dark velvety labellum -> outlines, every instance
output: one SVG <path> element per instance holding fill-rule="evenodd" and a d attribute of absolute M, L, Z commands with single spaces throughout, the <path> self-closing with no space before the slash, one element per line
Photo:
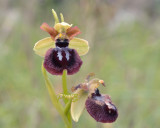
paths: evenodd
<path fill-rule="evenodd" d="M 56 47 L 57 48 L 52 48 L 48 50 L 45 56 L 44 62 L 44 66 L 46 70 L 50 73 L 54 75 L 62 75 L 64 69 L 66 69 L 69 76 L 70 75 L 71 75 L 79 71 L 80 68 L 82 64 L 82 61 L 78 54 L 76 50 L 72 49 L 71 49 L 67 47 L 62 48 Z"/>
<path fill-rule="evenodd" d="M 118 117 L 118 113 L 117 109 L 114 104 L 111 103 L 110 99 L 107 99 L 102 96 L 95 96 L 91 98 L 89 98 L 87 99 L 85 104 L 86 106 L 86 108 L 89 114 L 98 122 L 106 123 L 110 123 L 114 122 L 117 118 Z"/>

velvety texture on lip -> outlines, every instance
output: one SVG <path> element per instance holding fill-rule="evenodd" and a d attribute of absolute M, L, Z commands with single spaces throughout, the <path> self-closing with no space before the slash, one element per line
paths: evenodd
<path fill-rule="evenodd" d="M 61 47 L 63 48 L 55 47 L 57 48 L 52 48 L 48 50 L 45 56 L 44 63 L 45 64 L 43 64 L 46 70 L 50 73 L 54 75 L 62 75 L 64 69 L 66 69 L 67 70 L 67 74 L 70 75 L 74 74 L 74 73 L 78 72 L 82 64 L 82 61 L 77 52 L 75 49 L 71 49 L 67 47 Z"/>
<path fill-rule="evenodd" d="M 118 113 L 117 109 L 114 104 L 113 105 L 108 95 L 104 96 L 106 97 L 102 96 L 95 96 L 95 95 L 91 97 L 87 97 L 89 98 L 87 99 L 85 104 L 86 106 L 86 108 L 89 114 L 98 122 L 106 123 L 110 123 L 114 122 L 117 118 L 118 117 Z M 109 98 L 106 98 L 107 97 Z"/>

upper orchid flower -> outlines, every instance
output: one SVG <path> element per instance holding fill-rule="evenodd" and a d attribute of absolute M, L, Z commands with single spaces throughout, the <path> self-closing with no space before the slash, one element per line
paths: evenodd
<path fill-rule="evenodd" d="M 62 14 L 60 14 L 61 16 L 61 24 L 55 11 L 52 8 L 52 12 L 55 19 L 55 23 L 54 27 L 50 27 L 47 23 L 43 23 L 40 28 L 50 34 L 50 37 L 47 37 L 39 41 L 35 44 L 34 49 L 35 53 L 43 57 L 45 57 L 44 62 L 44 64 L 43 64 L 46 70 L 50 73 L 54 75 L 62 75 L 64 69 L 65 70 L 66 68 L 68 75 L 71 75 L 77 72 L 80 68 L 82 64 L 82 61 L 79 55 L 81 56 L 86 54 L 88 52 L 89 48 L 88 43 L 86 40 L 78 38 L 75 38 L 75 36 L 81 33 L 78 27 L 72 27 L 72 23 L 71 25 L 65 22 Z"/>

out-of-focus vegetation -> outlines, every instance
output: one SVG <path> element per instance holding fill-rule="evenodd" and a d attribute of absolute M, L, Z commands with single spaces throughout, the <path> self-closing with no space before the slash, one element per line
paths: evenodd
<path fill-rule="evenodd" d="M 109 94 L 112 98 L 112 100 L 119 110 L 119 116 L 116 122 L 112 124 L 100 124 L 95 122 L 85 110 L 79 122 L 74 124 L 74 128 L 152 128 L 160 128 L 160 73 L 160 26 L 160 1 L 156 0 L 108 0 L 41 0 L 2 0 L 0 3 L 0 58 L 0 128 L 62 128 L 64 125 L 58 114 L 52 106 L 51 101 L 48 95 L 41 72 L 41 63 L 43 59 L 33 53 L 33 47 L 35 42 L 49 35 L 38 27 L 45 21 L 50 25 L 54 25 L 51 9 L 54 8 L 58 13 L 63 12 L 66 22 L 71 23 L 81 28 L 82 34 L 78 36 L 89 41 L 90 49 L 89 53 L 82 57 L 83 63 L 80 71 L 75 76 L 68 76 L 68 88 L 81 83 L 89 72 L 95 72 L 97 77 L 105 80 L 107 87 L 100 87 L 101 92 Z M 61 93 L 61 76 L 50 76 L 57 92 Z"/>

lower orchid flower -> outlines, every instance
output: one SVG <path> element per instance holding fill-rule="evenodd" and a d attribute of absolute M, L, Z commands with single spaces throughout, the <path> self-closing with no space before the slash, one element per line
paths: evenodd
<path fill-rule="evenodd" d="M 86 82 L 78 85 L 78 86 L 72 88 L 72 89 L 74 92 L 74 94 L 78 94 L 78 100 L 74 102 L 72 102 L 71 107 L 71 113 L 73 120 L 77 122 L 84 109 L 85 108 L 86 108 L 89 114 L 98 122 L 106 123 L 110 123 L 114 122 L 117 118 L 118 116 L 118 112 L 116 106 L 113 104 L 109 95 L 100 94 L 98 88 L 100 84 L 104 85 L 104 81 L 96 78 L 89 81 L 89 78 L 91 75 L 88 76 Z"/>

